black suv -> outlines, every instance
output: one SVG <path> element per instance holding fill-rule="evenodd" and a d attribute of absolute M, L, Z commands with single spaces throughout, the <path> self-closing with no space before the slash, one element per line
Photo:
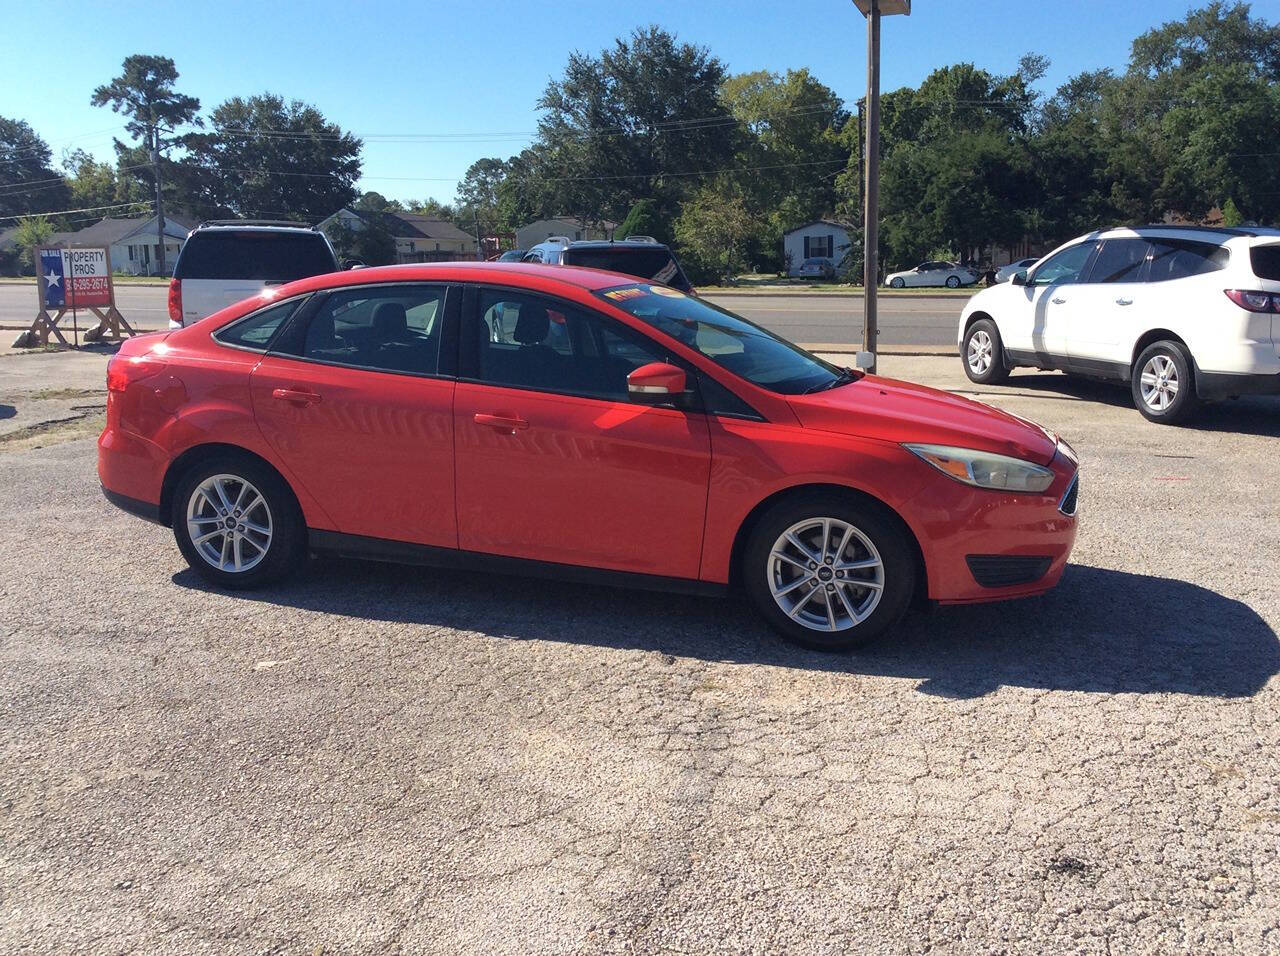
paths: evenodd
<path fill-rule="evenodd" d="M 521 261 L 569 265 L 606 270 L 666 285 L 686 293 L 693 291 L 692 286 L 670 247 L 646 236 L 633 236 L 622 240 L 589 240 L 571 241 L 564 237 L 553 237 L 532 247 Z"/>

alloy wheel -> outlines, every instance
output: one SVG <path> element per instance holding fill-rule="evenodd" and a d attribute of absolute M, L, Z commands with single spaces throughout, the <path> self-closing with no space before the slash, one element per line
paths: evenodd
<path fill-rule="evenodd" d="M 1141 371 L 1140 380 L 1141 395 L 1145 404 L 1154 411 L 1164 412 L 1173 404 L 1177 397 L 1179 389 L 1178 373 L 1174 362 L 1168 355 L 1156 354 L 1150 358 Z"/>
<path fill-rule="evenodd" d="M 860 530 L 847 522 L 832 517 L 814 517 L 795 523 L 777 538 L 768 556 L 767 580 L 774 601 L 788 617 L 810 630 L 832 632 L 847 630 L 866 620 L 879 604 L 885 583 L 884 562 L 872 541 Z"/>
<path fill-rule="evenodd" d="M 267 556 L 273 537 L 273 519 L 265 497 L 256 487 L 244 478 L 230 474 L 217 474 L 207 478 L 195 488 L 189 499 L 186 511 L 187 532 L 192 545 L 203 560 L 216 569 L 230 573 L 244 573 L 257 566 Z"/>
<path fill-rule="evenodd" d="M 976 375 L 985 374 L 992 364 L 993 358 L 993 343 L 991 337 L 985 330 L 979 329 L 968 339 L 967 354 L 967 361 L 970 368 Z"/>

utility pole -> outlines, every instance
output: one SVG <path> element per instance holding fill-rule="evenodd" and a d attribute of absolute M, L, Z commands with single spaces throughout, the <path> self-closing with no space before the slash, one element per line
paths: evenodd
<path fill-rule="evenodd" d="M 854 0 L 855 6 L 867 17 L 867 81 L 865 147 L 864 216 L 864 306 L 863 351 L 858 356 L 857 365 L 875 374 L 878 327 L 878 210 L 880 147 L 880 21 L 882 15 L 901 14 L 910 15 L 910 0 Z"/>
<path fill-rule="evenodd" d="M 158 243 L 157 248 L 157 267 L 160 275 L 165 275 L 165 224 L 160 167 L 160 148 L 161 142 L 159 129 L 154 120 L 153 115 L 150 129 L 151 137 L 150 160 L 153 170 L 155 193 L 155 205 Z"/>

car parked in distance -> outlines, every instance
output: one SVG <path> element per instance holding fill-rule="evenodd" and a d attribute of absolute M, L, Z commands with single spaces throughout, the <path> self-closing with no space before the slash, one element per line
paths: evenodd
<path fill-rule="evenodd" d="M 828 259 L 820 257 L 812 257 L 804 260 L 798 270 L 797 275 L 802 278 L 834 279 L 836 274 L 835 265 Z"/>
<path fill-rule="evenodd" d="M 521 262 L 528 250 L 520 249 L 511 249 L 493 257 L 488 261 L 505 262 Z"/>
<path fill-rule="evenodd" d="M 168 295 L 169 328 L 180 328 L 200 320 L 232 304 L 258 294 L 265 288 L 340 270 L 335 254 L 326 236 L 317 229 L 296 223 L 227 220 L 203 222 L 190 232 L 176 261 Z"/>
<path fill-rule="evenodd" d="M 996 281 L 1001 282 L 1008 281 L 1015 273 L 1026 270 L 1039 261 L 1039 257 L 1028 257 L 1016 261 L 1002 267 L 996 272 Z"/>
<path fill-rule="evenodd" d="M 1128 384 L 1137 409 L 1152 422 L 1175 423 L 1189 418 L 1199 402 L 1252 393 L 1280 394 L 1280 230 L 1157 225 L 1096 231 L 1064 244 L 1010 282 L 981 291 L 966 303 L 959 322 L 958 344 L 967 376 L 982 384 L 1001 382 L 1016 367 L 1051 369 Z"/>
<path fill-rule="evenodd" d="M 946 261 L 928 261 L 920 263 L 916 268 L 888 274 L 885 279 L 885 285 L 892 288 L 944 286 L 948 288 L 958 288 L 976 283 L 980 277 L 977 271 L 969 267 Z"/>
<path fill-rule="evenodd" d="M 649 236 L 632 236 L 621 240 L 570 240 L 566 237 L 553 237 L 532 247 L 523 258 L 522 262 L 561 265 L 569 265 L 606 270 L 666 285 L 684 292 L 692 292 L 692 286 L 672 249 Z"/>
<path fill-rule="evenodd" d="M 106 427 L 99 440 L 99 475 L 107 498 L 127 510 L 170 526 L 190 567 L 219 587 L 261 587 L 299 568 L 315 552 L 712 594 L 740 586 L 772 626 L 793 641 L 825 649 L 849 648 L 889 629 L 917 596 L 951 604 L 1036 595 L 1059 581 L 1076 535 L 1077 460 L 1068 445 L 1038 425 L 960 396 L 839 368 L 723 309 L 658 283 L 596 270 L 519 264 L 445 263 L 377 268 L 317 277 L 272 289 L 184 329 L 126 340 L 108 367 Z"/>

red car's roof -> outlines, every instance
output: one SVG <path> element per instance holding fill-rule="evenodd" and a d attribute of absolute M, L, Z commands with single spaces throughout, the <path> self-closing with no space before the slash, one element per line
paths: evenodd
<path fill-rule="evenodd" d="M 452 281 L 463 280 L 476 282 L 509 280 L 514 277 L 570 285 L 590 291 L 608 288 L 639 281 L 633 276 L 582 267 L 539 264 L 464 261 L 399 265 L 363 268 L 302 279 L 279 290 L 282 295 L 355 284 L 391 281 Z"/>

